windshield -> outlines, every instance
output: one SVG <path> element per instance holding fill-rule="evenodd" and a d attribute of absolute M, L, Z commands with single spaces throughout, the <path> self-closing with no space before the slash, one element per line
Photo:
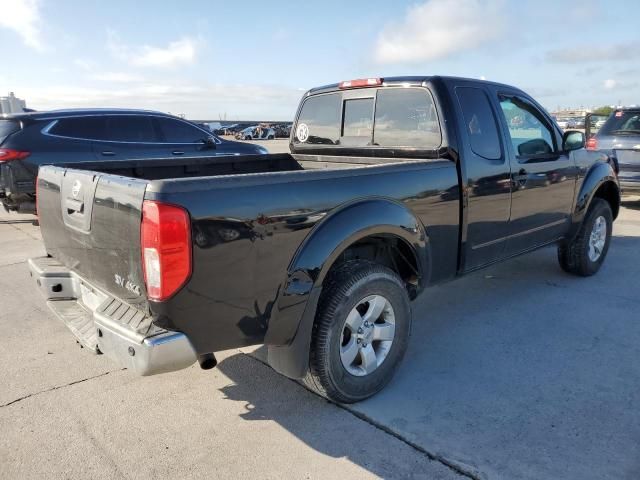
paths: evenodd
<path fill-rule="evenodd" d="M 20 126 L 19 122 L 12 120 L 0 120 L 0 144 L 11 134 L 19 130 Z"/>
<path fill-rule="evenodd" d="M 640 135 L 640 111 L 618 111 L 611 115 L 602 127 L 599 133 L 605 135 Z"/>

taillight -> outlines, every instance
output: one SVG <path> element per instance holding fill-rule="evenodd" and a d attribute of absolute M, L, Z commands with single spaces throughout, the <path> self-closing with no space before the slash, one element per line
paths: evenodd
<path fill-rule="evenodd" d="M 186 282 L 191 275 L 192 267 L 190 223 L 188 214 L 183 208 L 154 201 L 144 201 L 142 211 L 141 238 L 142 260 L 146 287 L 149 300 L 164 301 L 177 292 Z"/>
<path fill-rule="evenodd" d="M 592 137 L 588 139 L 586 143 L 586 149 L 589 150 L 597 150 L 597 139 L 594 137 Z"/>
<path fill-rule="evenodd" d="M 30 155 L 30 151 L 21 151 L 10 149 L 0 148 L 0 163 L 17 160 L 22 160 Z"/>
<path fill-rule="evenodd" d="M 350 88 L 371 87 L 378 86 L 382 84 L 382 78 L 367 78 L 365 79 L 359 79 L 347 81 L 344 81 L 339 84 L 339 88 L 342 89 Z"/>

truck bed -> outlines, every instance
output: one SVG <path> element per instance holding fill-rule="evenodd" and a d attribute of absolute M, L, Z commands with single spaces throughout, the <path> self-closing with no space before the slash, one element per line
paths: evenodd
<path fill-rule="evenodd" d="M 70 164 L 66 166 L 74 169 L 94 171 L 133 178 L 148 180 L 155 180 L 176 179 L 194 177 L 206 177 L 256 173 L 285 172 L 305 170 L 354 168 L 398 162 L 402 160 L 388 158 L 332 156 L 322 155 L 283 154 L 269 154 L 265 155 L 237 155 L 210 157 L 164 158 L 139 160 L 86 162 Z"/>
<path fill-rule="evenodd" d="M 281 345 L 295 333 L 291 325 L 275 318 L 293 312 L 296 296 L 288 291 L 287 269 L 306 237 L 326 219 L 356 207 L 362 214 L 347 214 L 344 221 L 334 220 L 331 224 L 355 232 L 366 231 L 371 216 L 405 226 L 397 229 L 398 236 L 414 236 L 417 243 L 429 238 L 429 246 L 440 253 L 430 261 L 429 278 L 434 282 L 455 276 L 458 262 L 460 195 L 457 165 L 449 159 L 400 157 L 392 158 L 295 154 L 275 154 L 202 158 L 179 158 L 118 162 L 96 162 L 40 168 L 38 184 L 40 224 L 47 253 L 80 279 L 91 279 L 89 287 L 154 319 L 155 326 L 185 333 L 198 354 L 265 342 Z M 193 268 L 188 283 L 167 302 L 149 300 L 145 287 L 140 238 L 143 203 L 149 201 L 178 206 L 189 212 Z M 212 321 L 218 334 L 211 337 Z"/>

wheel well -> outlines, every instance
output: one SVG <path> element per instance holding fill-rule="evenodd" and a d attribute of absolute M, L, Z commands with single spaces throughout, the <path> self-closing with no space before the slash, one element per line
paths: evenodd
<path fill-rule="evenodd" d="M 602 198 L 608 202 L 612 211 L 614 220 L 618 216 L 620 204 L 620 196 L 619 191 L 616 185 L 612 181 L 607 181 L 598 188 L 594 195 L 594 198 Z"/>
<path fill-rule="evenodd" d="M 342 252 L 330 268 L 329 273 L 344 262 L 361 259 L 368 260 L 385 266 L 396 272 L 404 282 L 410 299 L 414 299 L 417 294 L 418 288 L 421 278 L 417 257 L 413 248 L 404 240 L 392 235 L 378 235 L 364 238 L 351 245 Z"/>

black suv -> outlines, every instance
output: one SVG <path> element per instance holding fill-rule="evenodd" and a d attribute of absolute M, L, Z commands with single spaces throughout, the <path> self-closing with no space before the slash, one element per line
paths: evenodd
<path fill-rule="evenodd" d="M 29 213 L 35 210 L 35 179 L 40 165 L 102 160 L 109 161 L 177 157 L 189 157 L 267 153 L 266 149 L 257 145 L 223 140 L 193 123 L 177 117 L 153 111 L 114 109 L 100 109 L 82 110 L 74 109 L 0 116 L 0 198 L 5 209 Z"/>

